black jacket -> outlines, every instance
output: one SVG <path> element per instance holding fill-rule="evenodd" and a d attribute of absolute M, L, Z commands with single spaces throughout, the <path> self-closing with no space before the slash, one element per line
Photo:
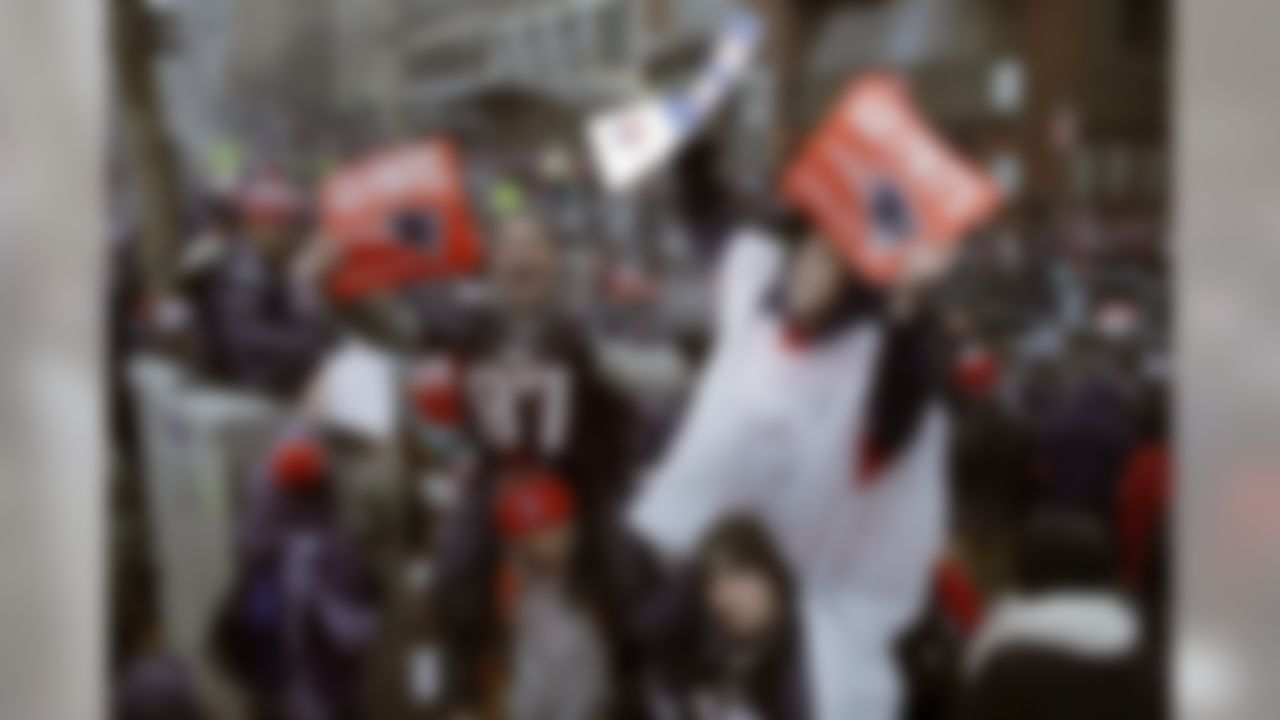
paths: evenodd
<path fill-rule="evenodd" d="M 1141 641 L 1141 624 L 1134 610 L 1114 594 L 1091 592 L 1087 593 L 1051 593 L 1041 597 L 1007 603 L 995 610 L 975 639 L 968 661 L 967 676 L 958 707 L 960 720 L 1157 720 L 1164 717 L 1159 663 Z"/>
<path fill-rule="evenodd" d="M 709 697 L 734 698 L 761 720 L 806 720 L 810 717 L 807 676 L 798 621 L 791 612 L 777 633 L 753 648 L 737 648 L 720 632 L 701 607 L 697 579 L 692 571 L 678 573 L 660 592 L 654 593 L 636 618 L 636 635 L 643 639 L 649 671 L 648 696 L 649 717 L 659 720 L 700 720 L 699 703 Z"/>
<path fill-rule="evenodd" d="M 495 582 L 500 555 L 500 539 L 493 521 L 492 504 L 505 473 L 512 468 L 531 467 L 556 473 L 570 485 L 576 498 L 579 548 L 575 571 L 576 590 L 601 618 L 617 656 L 618 672 L 625 675 L 633 662 L 622 629 L 628 604 L 644 585 L 647 560 L 623 532 L 619 515 L 628 487 L 631 416 L 629 407 L 599 373 L 584 334 L 565 318 L 549 318 L 534 325 L 521 325 L 490 314 L 474 318 L 466 337 L 454 341 L 464 359 L 468 402 L 469 434 L 480 455 L 479 467 L 448 527 L 439 554 L 433 604 L 445 646 L 449 693 L 458 703 L 476 700 L 486 660 L 501 649 Z M 524 371 L 552 382 L 506 385 Z M 495 416 L 515 419 L 514 425 L 492 424 Z M 546 423 L 563 423 L 557 430 Z"/>

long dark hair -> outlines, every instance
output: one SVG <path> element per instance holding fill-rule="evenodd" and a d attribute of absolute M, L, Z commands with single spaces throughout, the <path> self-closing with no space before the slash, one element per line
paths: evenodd
<path fill-rule="evenodd" d="M 725 563 L 761 573 L 771 585 L 775 587 L 784 610 L 794 602 L 794 584 L 789 567 L 765 528 L 753 518 L 743 515 L 733 515 L 718 523 L 705 538 L 697 555 L 695 570 L 699 587 L 705 587 L 716 565 Z"/>
<path fill-rule="evenodd" d="M 703 543 L 695 564 L 697 586 L 701 592 L 708 586 L 714 566 L 725 563 L 762 574 L 777 594 L 779 617 L 774 627 L 753 645 L 751 660 L 746 667 L 733 667 L 728 653 L 734 649 L 731 644 L 706 616 L 701 623 L 706 633 L 695 672 L 697 682 L 711 685 L 734 684 L 757 713 L 768 720 L 799 720 L 807 716 L 807 685 L 804 680 L 802 645 L 794 581 L 789 567 L 765 528 L 752 518 L 745 516 L 731 516 L 715 527 Z"/>

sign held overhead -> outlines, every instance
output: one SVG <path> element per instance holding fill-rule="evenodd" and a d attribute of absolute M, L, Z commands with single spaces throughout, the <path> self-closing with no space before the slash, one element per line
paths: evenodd
<path fill-rule="evenodd" d="M 876 285 L 891 285 L 902 276 L 913 256 L 929 253 L 945 256 L 965 234 L 992 215 L 1000 204 L 1000 193 L 993 180 L 950 148 L 916 111 L 904 87 L 891 76 L 876 74 L 855 81 L 821 123 L 783 177 L 782 193 L 832 241 L 855 270 Z"/>

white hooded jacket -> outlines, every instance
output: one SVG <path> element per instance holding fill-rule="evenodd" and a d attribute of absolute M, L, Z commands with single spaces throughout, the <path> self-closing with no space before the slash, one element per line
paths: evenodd
<path fill-rule="evenodd" d="M 687 558 L 714 524 L 732 512 L 750 514 L 766 526 L 790 564 L 798 582 L 814 720 L 889 720 L 897 716 L 902 692 L 891 649 L 895 637 L 920 609 L 943 538 L 946 499 L 943 470 L 946 424 L 940 410 L 931 408 L 908 445 L 873 484 L 861 488 L 855 478 L 866 407 L 883 333 L 875 323 L 859 323 L 812 347 L 796 350 L 786 342 L 781 321 L 765 307 L 765 293 L 782 268 L 782 253 L 777 244 L 757 234 L 744 232 L 728 249 L 719 275 L 716 346 L 678 439 L 648 479 L 628 515 L 633 526 L 670 559 Z"/>

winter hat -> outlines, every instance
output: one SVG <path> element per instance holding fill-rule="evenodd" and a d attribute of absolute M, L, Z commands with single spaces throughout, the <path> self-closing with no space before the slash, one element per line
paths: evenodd
<path fill-rule="evenodd" d="M 532 534 L 559 527 L 571 522 L 575 515 L 575 503 L 572 493 L 565 482 L 555 475 L 539 472 L 517 474 L 507 478 L 499 492 L 495 505 L 495 518 L 503 537 L 510 540 L 524 538 Z"/>
<path fill-rule="evenodd" d="M 305 436 L 299 436 L 282 441 L 273 449 L 269 463 L 271 478 L 276 487 L 290 493 L 307 491 L 315 488 L 323 482 L 329 467 L 327 455 L 316 440 Z"/>

